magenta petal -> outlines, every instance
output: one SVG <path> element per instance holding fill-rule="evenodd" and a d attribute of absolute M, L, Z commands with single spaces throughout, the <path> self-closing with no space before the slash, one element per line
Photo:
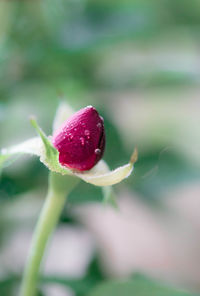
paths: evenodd
<path fill-rule="evenodd" d="M 67 120 L 64 123 L 59 130 L 54 133 L 52 141 L 54 146 L 59 152 L 59 161 L 63 166 L 80 171 L 90 170 L 102 157 L 104 152 L 105 144 L 105 135 L 103 118 L 99 114 L 95 108 L 91 106 L 89 106 L 82 109 L 77 112 Z"/>

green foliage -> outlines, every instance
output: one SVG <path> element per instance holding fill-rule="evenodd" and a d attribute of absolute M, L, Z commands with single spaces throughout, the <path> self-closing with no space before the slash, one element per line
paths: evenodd
<path fill-rule="evenodd" d="M 181 291 L 177 289 L 169 287 L 160 283 L 157 283 L 150 280 L 146 278 L 138 276 L 137 276 L 132 279 L 117 281 L 108 281 L 103 283 L 99 285 L 95 288 L 89 293 L 89 296 L 135 296 L 133 295 L 142 296 L 195 296 L 195 295 L 187 292 Z"/>

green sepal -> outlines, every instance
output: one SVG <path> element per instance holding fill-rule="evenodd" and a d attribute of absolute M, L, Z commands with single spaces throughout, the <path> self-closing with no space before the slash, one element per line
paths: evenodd
<path fill-rule="evenodd" d="M 42 130 L 37 123 L 36 119 L 32 117 L 30 120 L 32 125 L 35 129 L 40 137 L 43 143 L 44 147 L 44 151 L 41 153 L 40 158 L 41 162 L 42 162 L 52 171 L 57 173 L 61 173 L 62 175 L 71 174 L 71 172 L 70 170 L 66 168 L 61 166 L 59 162 L 59 152 L 53 146 L 50 140 L 45 134 Z"/>
<path fill-rule="evenodd" d="M 11 147 L 2 149 L 0 152 L 0 170 L 3 170 L 1 169 L 8 166 L 11 164 L 22 155 L 25 154 L 40 156 L 41 154 L 42 149 L 43 145 L 40 139 L 41 138 L 36 137 L 38 138 L 33 138 L 25 141 L 25 142 L 15 145 Z"/>

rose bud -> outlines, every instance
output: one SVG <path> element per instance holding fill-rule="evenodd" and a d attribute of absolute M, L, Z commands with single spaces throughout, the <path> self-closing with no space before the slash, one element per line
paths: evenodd
<path fill-rule="evenodd" d="M 104 152 L 105 144 L 105 135 L 103 119 L 99 114 L 95 108 L 91 106 L 88 106 L 73 114 L 70 118 L 65 121 L 61 127 L 57 130 L 53 136 L 52 141 L 53 145 L 59 152 L 59 160 L 60 164 L 69 168 L 79 171 L 83 171 L 90 170 L 102 157 Z"/>

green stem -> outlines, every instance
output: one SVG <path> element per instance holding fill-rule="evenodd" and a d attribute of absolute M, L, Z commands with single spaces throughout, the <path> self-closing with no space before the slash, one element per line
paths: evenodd
<path fill-rule="evenodd" d="M 59 174 L 54 173 L 50 173 L 48 194 L 42 210 L 34 233 L 26 266 L 23 277 L 22 284 L 20 292 L 20 296 L 35 296 L 37 289 L 38 273 L 39 275 L 40 266 L 43 256 L 49 237 L 54 229 L 58 221 L 61 212 L 64 206 L 67 194 L 70 192 L 77 183 L 77 178 L 69 176 L 62 176 Z"/>

